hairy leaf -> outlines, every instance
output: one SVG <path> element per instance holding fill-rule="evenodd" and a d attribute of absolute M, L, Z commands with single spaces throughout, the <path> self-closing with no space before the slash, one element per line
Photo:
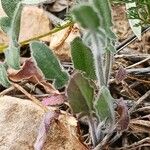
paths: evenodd
<path fill-rule="evenodd" d="M 114 45 L 112 41 L 113 40 L 107 39 L 107 43 L 106 52 L 108 52 L 108 51 L 112 53 L 116 53 L 116 50 Z"/>
<path fill-rule="evenodd" d="M 8 32 L 10 29 L 11 23 L 11 19 L 8 17 L 3 17 L 1 18 L 0 19 L 0 26 L 2 30 L 6 33 L 8 33 Z"/>
<path fill-rule="evenodd" d="M 68 75 L 63 69 L 55 55 L 53 54 L 52 50 L 50 50 L 48 46 L 41 42 L 35 42 L 37 41 L 30 43 L 31 53 L 31 54 L 35 61 L 37 65 L 43 73 L 46 79 L 53 80 L 54 80 L 54 84 L 56 88 L 60 88 L 64 86 L 67 83 L 68 79 Z"/>
<path fill-rule="evenodd" d="M 111 9 L 110 8 L 109 1 L 107 0 L 103 1 L 105 0 L 93 0 L 94 7 L 98 13 L 101 17 L 102 22 L 103 27 L 106 28 L 104 27 L 108 28 L 112 27 L 113 24 L 112 23 Z M 104 17 L 106 19 L 102 20 Z"/>
<path fill-rule="evenodd" d="M 98 17 L 96 12 L 95 12 L 91 6 L 87 5 L 83 4 L 85 5 L 79 5 L 75 7 L 72 11 L 72 13 L 76 21 L 80 23 L 82 27 L 90 30 L 95 30 L 93 31 L 97 30 L 100 25 L 99 17 Z"/>
<path fill-rule="evenodd" d="M 2 6 L 5 12 L 8 16 L 8 17 L 12 18 L 17 5 L 21 0 L 1 0 Z"/>
<path fill-rule="evenodd" d="M 111 11 L 110 5 L 108 0 L 93 0 L 94 7 L 99 16 L 100 16 L 101 20 L 101 24 L 103 28 L 104 28 L 106 32 L 108 37 L 112 39 L 115 39 L 116 38 L 114 33 L 111 31 L 111 27 L 113 26 L 112 20 Z"/>
<path fill-rule="evenodd" d="M 11 46 L 7 48 L 5 52 L 5 61 L 8 63 L 6 64 L 12 68 L 16 69 L 16 70 L 20 68 L 20 62 L 19 64 L 20 60 L 20 48 L 19 47 L 17 48 L 13 46 Z"/>
<path fill-rule="evenodd" d="M 8 79 L 6 69 L 3 63 L 0 63 L 0 84 L 5 87 L 6 87 L 6 88 L 10 86 L 10 83 Z"/>
<path fill-rule="evenodd" d="M 97 114 L 97 115 L 101 121 L 106 120 L 104 119 L 108 119 L 109 122 L 114 122 L 115 118 L 115 112 L 113 106 L 113 99 L 107 87 L 103 86 L 101 89 L 100 94 L 96 101 L 95 102 L 95 107 Z"/>
<path fill-rule="evenodd" d="M 8 66 L 9 66 L 15 69 L 19 69 L 20 67 L 20 50 L 18 42 L 19 35 L 20 29 L 20 23 L 21 17 L 22 7 L 23 7 L 19 2 L 14 13 L 14 15 L 12 19 L 10 31 L 9 30 L 10 43 L 8 48 L 5 52 L 5 58 Z"/>
<path fill-rule="evenodd" d="M 80 73 L 75 73 L 71 78 L 69 84 L 67 88 L 67 94 L 69 102 L 74 113 L 82 113 L 86 115 L 88 115 L 92 113 L 93 109 L 94 90 L 93 87 L 92 88 L 88 80 L 89 79 L 87 79 Z"/>
<path fill-rule="evenodd" d="M 86 76 L 92 79 L 96 79 L 95 71 L 94 62 L 93 54 L 89 48 L 85 45 L 84 44 L 80 38 L 76 38 L 72 41 L 71 46 L 71 54 L 73 62 L 74 68 L 82 71 L 86 73 Z"/>
<path fill-rule="evenodd" d="M 10 36 L 10 37 L 12 41 L 14 46 L 16 46 L 16 44 L 18 41 L 20 30 L 21 16 L 22 11 L 23 7 L 24 6 L 20 3 L 18 3 L 15 10 L 14 15 L 12 19 L 11 25 Z M 18 44 L 17 45 L 18 47 Z"/>

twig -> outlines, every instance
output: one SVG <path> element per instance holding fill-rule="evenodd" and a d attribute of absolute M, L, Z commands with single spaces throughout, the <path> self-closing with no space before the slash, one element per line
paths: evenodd
<path fill-rule="evenodd" d="M 117 125 L 116 123 L 111 130 L 103 139 L 93 150 L 101 150 L 108 142 L 110 138 L 113 134 L 116 129 Z"/>
<path fill-rule="evenodd" d="M 136 81 L 142 82 L 146 84 L 149 84 L 150 86 L 150 81 L 145 80 L 134 77 L 128 76 L 126 77 L 129 78 L 133 80 L 138 80 Z"/>
<path fill-rule="evenodd" d="M 144 75 L 147 75 L 145 74 L 150 75 L 150 67 L 146 67 L 148 68 L 140 68 L 128 69 L 126 70 L 128 74 L 142 75 L 146 76 Z"/>
<path fill-rule="evenodd" d="M 4 90 L 0 93 L 0 97 L 1 96 L 5 95 L 15 89 L 13 86 L 10 87 Z"/>
<path fill-rule="evenodd" d="M 150 60 L 150 56 L 145 59 L 134 64 L 127 67 L 126 68 L 126 69 L 130 69 L 131 68 L 139 65 L 149 60 Z"/>
<path fill-rule="evenodd" d="M 13 86 L 23 93 L 36 104 L 39 106 L 46 112 L 48 111 L 48 108 L 41 104 L 41 102 L 36 98 L 32 95 L 30 94 L 23 88 L 18 84 L 14 83 L 12 83 Z"/>
<path fill-rule="evenodd" d="M 114 148 L 114 150 L 129 150 L 134 149 L 135 150 L 137 148 L 142 147 L 145 145 L 142 143 L 148 142 L 146 143 L 150 143 L 150 137 L 146 137 L 148 138 L 143 139 L 128 146 L 119 148 Z M 150 144 L 148 145 L 145 146 L 150 146 Z"/>
<path fill-rule="evenodd" d="M 118 58 L 122 58 L 132 61 L 136 61 L 137 62 L 142 60 L 150 56 L 149 54 L 123 54 L 119 55 L 115 55 L 116 60 Z"/>
<path fill-rule="evenodd" d="M 117 52 L 116 53 L 120 52 L 122 50 L 130 44 L 137 39 L 137 36 L 133 35 L 127 39 L 120 44 L 120 45 L 116 47 Z M 150 27 L 147 27 L 142 30 L 142 34 L 148 31 L 149 29 L 150 31 Z"/>
<path fill-rule="evenodd" d="M 131 107 L 129 111 L 131 112 L 129 113 L 132 113 L 136 107 L 142 103 L 149 95 L 150 97 L 150 90 L 146 92 L 143 96 L 139 98 L 137 102 Z"/>
<path fill-rule="evenodd" d="M 124 81 L 122 81 L 122 85 L 124 90 L 128 93 L 131 98 L 135 101 L 139 98 L 139 93 L 138 93 L 133 89 Z M 121 91 L 121 93 L 122 93 L 122 92 Z"/>
<path fill-rule="evenodd" d="M 41 94 L 39 95 L 33 95 L 34 97 L 39 98 L 49 97 L 51 95 L 49 94 Z M 27 98 L 27 96 L 25 95 L 15 95 L 16 97 L 23 98 Z"/>

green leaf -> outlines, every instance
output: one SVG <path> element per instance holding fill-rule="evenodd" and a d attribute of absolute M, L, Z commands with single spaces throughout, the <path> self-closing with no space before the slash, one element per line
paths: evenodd
<path fill-rule="evenodd" d="M 107 43 L 106 52 L 108 52 L 108 51 L 112 53 L 116 53 L 116 51 L 115 47 L 110 39 L 106 39 L 108 40 Z"/>
<path fill-rule="evenodd" d="M 107 119 L 111 122 L 114 122 L 115 118 L 115 112 L 113 106 L 113 99 L 107 87 L 103 86 L 101 89 L 101 92 L 99 96 L 95 102 L 94 104 L 97 114 L 98 118 L 99 116 L 100 121 L 102 121 L 106 119 Z"/>
<path fill-rule="evenodd" d="M 68 75 L 63 69 L 55 55 L 53 54 L 52 50 L 50 50 L 48 46 L 41 42 L 40 42 L 35 41 L 30 44 L 31 52 L 31 54 L 35 61 L 37 65 L 43 73 L 46 79 L 54 80 L 54 84 L 56 88 L 60 88 L 64 86 L 67 83 L 68 79 Z"/>
<path fill-rule="evenodd" d="M 14 15 L 12 19 L 10 31 L 9 32 L 10 42 L 9 46 L 5 52 L 5 59 L 7 63 L 7 65 L 15 69 L 19 69 L 20 67 L 20 50 L 18 42 L 19 35 L 20 29 L 20 23 L 21 17 L 22 7 L 24 7 L 19 2 L 14 13 Z"/>
<path fill-rule="evenodd" d="M 13 18 L 12 19 L 11 25 L 10 36 L 11 40 L 15 45 L 18 40 L 20 31 L 21 16 L 22 11 L 23 7 L 24 6 L 20 3 L 18 3 L 18 5 L 16 7 Z"/>
<path fill-rule="evenodd" d="M 104 28 L 106 33 L 109 35 L 106 35 L 110 38 L 114 39 L 116 38 L 115 34 L 111 31 L 111 27 L 113 26 L 111 12 L 111 8 L 108 0 L 93 0 L 93 3 L 92 1 L 94 8 L 98 14 L 101 19 L 101 24 L 103 29 Z"/>
<path fill-rule="evenodd" d="M 20 48 L 18 47 L 19 48 L 12 46 L 11 46 L 7 48 L 5 52 L 5 61 L 8 63 L 6 64 L 12 68 L 16 69 L 16 70 L 20 68 Z"/>
<path fill-rule="evenodd" d="M 85 43 L 83 43 L 81 38 L 76 38 L 72 41 L 71 46 L 71 53 L 74 66 L 74 68 L 82 71 L 86 73 L 86 76 L 92 79 L 96 79 L 95 71 L 94 62 L 93 54 L 90 49 L 86 46 L 83 44 Z"/>
<path fill-rule="evenodd" d="M 104 27 L 108 28 L 112 27 L 113 24 L 112 21 L 111 11 L 109 1 L 107 0 L 103 1 L 105 0 L 93 0 L 94 8 L 95 8 L 97 13 L 100 15 L 102 22 L 103 27 L 106 28 Z"/>
<path fill-rule="evenodd" d="M 2 30 L 6 33 L 8 33 L 10 29 L 11 23 L 11 19 L 8 17 L 4 17 L 0 18 L 0 26 Z"/>
<path fill-rule="evenodd" d="M 141 40 L 141 36 L 142 28 L 141 26 L 136 26 L 140 23 L 140 19 L 128 19 L 130 26 L 133 32 L 137 37 L 140 41 Z M 136 3 L 134 2 L 130 3 L 126 3 L 126 9 L 128 10 L 133 7 L 136 7 Z"/>
<path fill-rule="evenodd" d="M 5 87 L 6 87 L 6 88 L 10 86 L 10 83 L 8 79 L 6 69 L 3 63 L 0 63 L 0 84 Z"/>
<path fill-rule="evenodd" d="M 17 5 L 21 0 L 1 0 L 1 3 L 3 8 L 5 12 L 8 16 L 8 17 L 12 18 Z"/>
<path fill-rule="evenodd" d="M 83 4 L 85 5 L 79 5 L 75 7 L 74 8 L 72 11 L 72 13 L 76 21 L 80 23 L 82 27 L 87 29 L 95 31 L 96 30 L 97 30 L 100 25 L 100 20 L 96 13 L 91 6 L 87 5 Z"/>
<path fill-rule="evenodd" d="M 87 115 L 91 114 L 94 109 L 93 107 L 94 91 L 93 86 L 92 88 L 88 80 L 89 79 L 87 79 L 80 73 L 75 73 L 71 78 L 69 84 L 67 88 L 67 94 L 69 102 L 74 113 L 82 113 L 86 115 Z"/>
<path fill-rule="evenodd" d="M 46 0 L 23 0 L 22 2 L 23 4 L 32 5 L 40 4 L 48 1 Z"/>

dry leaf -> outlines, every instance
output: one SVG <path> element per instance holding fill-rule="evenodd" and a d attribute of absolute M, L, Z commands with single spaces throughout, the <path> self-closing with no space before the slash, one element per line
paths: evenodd
<path fill-rule="evenodd" d="M 59 105 L 63 104 L 65 100 L 65 96 L 61 94 L 56 94 L 49 96 L 50 97 L 43 98 L 42 103 L 43 105 L 48 106 L 52 106 Z"/>
<path fill-rule="evenodd" d="M 55 119 L 58 119 L 59 114 L 57 112 L 53 111 L 48 111 L 50 112 L 47 112 L 44 116 L 42 121 L 40 125 L 38 134 L 34 147 L 35 150 L 42 150 L 47 137 L 48 132 L 51 128 L 52 124 L 54 123 Z"/>
<path fill-rule="evenodd" d="M 47 150 L 66 150 L 88 150 L 88 149 L 79 139 L 78 134 L 78 130 L 77 121 L 73 116 L 66 114 L 60 114 L 56 125 L 55 123 L 49 132 L 49 136 L 48 134 L 47 139 L 44 146 L 45 150 L 47 147 Z M 50 143 L 52 144 L 49 144 Z"/>
<path fill-rule="evenodd" d="M 22 12 L 21 23 L 21 28 L 20 32 L 19 41 L 23 41 L 34 37 L 40 35 L 44 34 L 50 31 L 51 26 L 50 22 L 48 18 L 44 12 L 44 10 L 39 8 L 35 6 L 25 6 Z M 47 37 L 42 38 L 42 40 L 47 41 L 49 41 L 50 37 L 49 36 Z"/>
<path fill-rule="evenodd" d="M 79 28 L 77 24 L 76 23 L 73 27 L 69 27 L 60 31 L 56 33 L 51 36 L 50 44 L 50 48 L 53 50 L 54 50 L 55 54 L 61 59 L 59 60 L 65 61 L 69 61 L 71 59 L 70 44 L 76 37 L 80 37 L 80 32 Z"/>
<path fill-rule="evenodd" d="M 120 66 L 118 71 L 117 72 L 115 77 L 117 82 L 118 83 L 119 83 L 125 79 L 127 75 L 127 72 L 125 68 L 122 67 L 124 66 Z"/>
<path fill-rule="evenodd" d="M 38 69 L 34 63 L 31 58 L 30 58 L 26 60 L 23 65 L 21 69 L 20 70 L 16 70 L 12 69 L 13 68 L 8 69 L 8 75 L 9 79 L 15 82 L 19 82 L 23 80 L 27 80 L 35 84 L 37 84 L 37 83 L 43 86 L 45 90 L 49 93 L 53 94 L 56 93 L 58 94 L 59 93 L 56 89 L 55 91 L 55 88 L 49 83 L 45 81 L 42 72 Z"/>
<path fill-rule="evenodd" d="M 128 128 L 129 122 L 129 115 L 127 106 L 124 101 L 122 97 L 121 99 L 119 99 L 117 103 L 118 103 L 117 110 L 117 111 L 119 115 L 119 119 L 117 125 L 117 129 L 120 131 L 124 131 Z"/>
<path fill-rule="evenodd" d="M 150 121 L 142 120 L 134 119 L 133 118 L 130 122 L 129 126 L 132 130 L 134 133 L 144 133 L 142 132 L 146 133 L 149 133 L 150 129 Z"/>

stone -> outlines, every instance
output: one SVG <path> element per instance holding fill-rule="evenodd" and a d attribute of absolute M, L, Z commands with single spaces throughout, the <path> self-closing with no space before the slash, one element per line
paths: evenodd
<path fill-rule="evenodd" d="M 17 98 L 9 96 L 2 96 L 4 97 L 0 97 L 0 150 L 34 150 L 34 145 L 38 135 L 39 129 L 39 127 L 42 121 L 43 117 L 45 113 L 43 109 L 39 106 L 29 100 Z M 48 133 L 46 141 L 43 147 L 43 150 L 85 150 L 87 149 L 80 141 L 77 135 L 77 122 L 75 118 L 71 115 L 65 114 L 61 114 L 58 119 L 58 121 L 55 121 L 52 125 Z"/>

